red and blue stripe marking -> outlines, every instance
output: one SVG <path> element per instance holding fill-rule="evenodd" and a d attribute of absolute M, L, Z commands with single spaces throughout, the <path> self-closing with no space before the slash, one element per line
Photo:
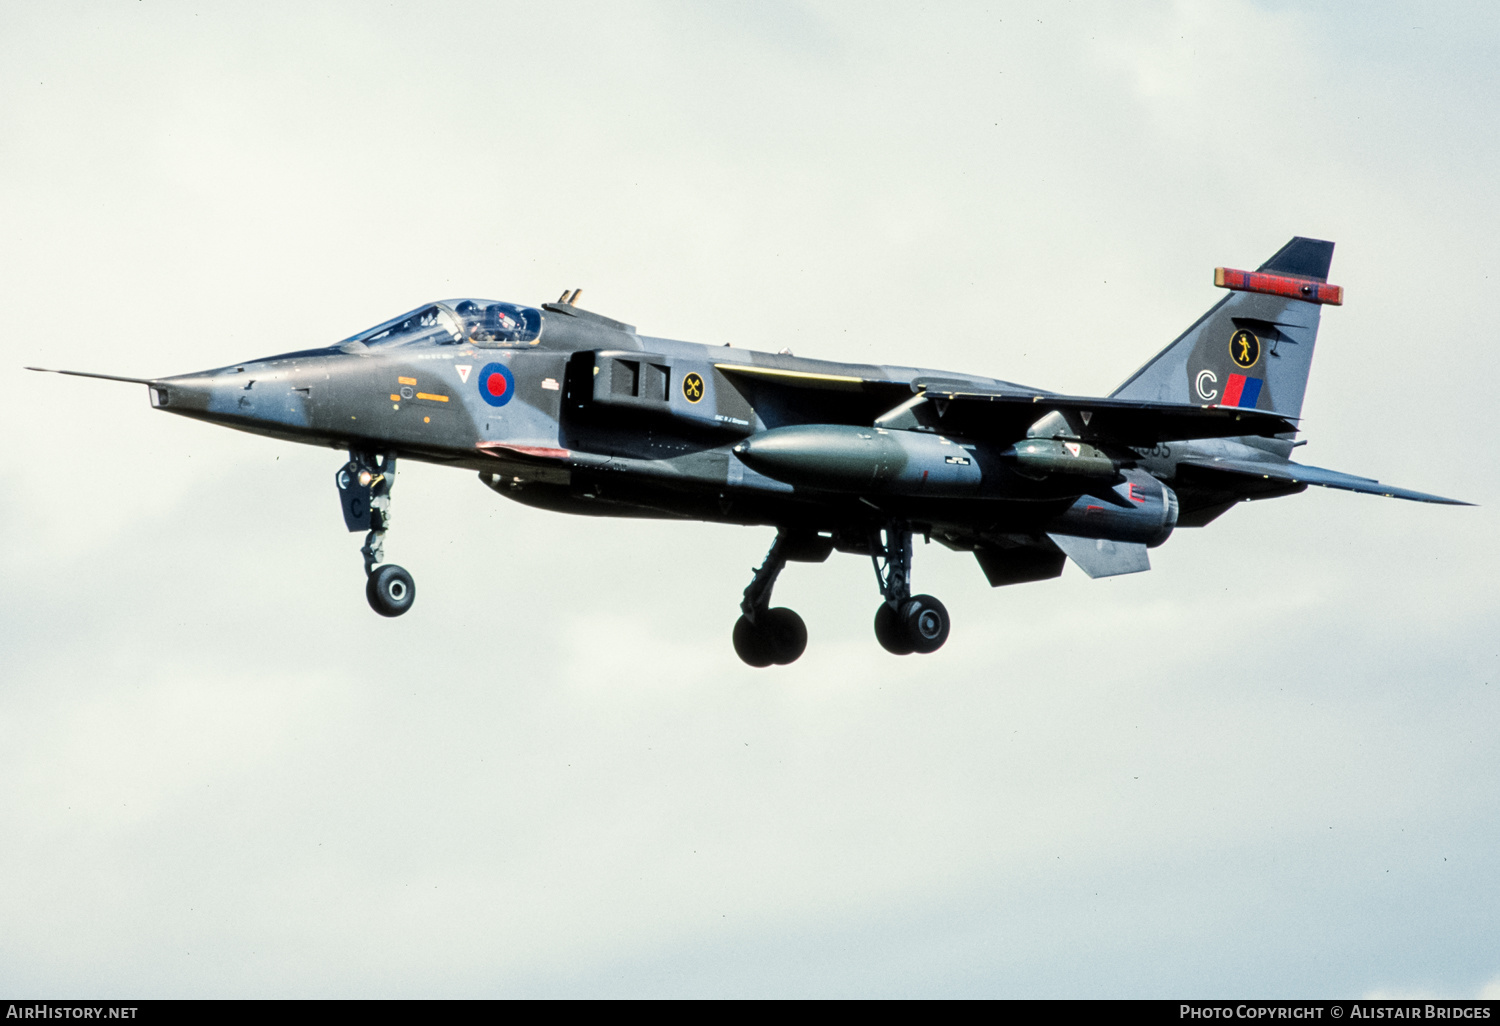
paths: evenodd
<path fill-rule="evenodd" d="M 1256 406 L 1263 384 L 1263 380 L 1240 374 L 1230 374 L 1224 392 L 1222 405 L 1238 407 L 1252 408 Z"/>

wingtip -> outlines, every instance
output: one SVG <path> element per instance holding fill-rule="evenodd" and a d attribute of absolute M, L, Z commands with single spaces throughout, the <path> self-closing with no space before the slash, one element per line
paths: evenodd
<path fill-rule="evenodd" d="M 1385 497 L 1396 498 L 1429 503 L 1455 506 L 1476 507 L 1478 504 L 1446 497 L 1405 490 L 1397 492 L 1385 492 L 1379 493 Z"/>

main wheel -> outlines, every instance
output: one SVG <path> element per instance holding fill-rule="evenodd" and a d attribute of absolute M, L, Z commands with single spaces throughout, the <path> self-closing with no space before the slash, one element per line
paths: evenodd
<path fill-rule="evenodd" d="M 913 597 L 903 604 L 898 618 L 903 635 L 913 651 L 925 654 L 934 652 L 944 644 L 948 637 L 951 627 L 951 622 L 948 612 L 940 601 L 929 595 L 919 595 Z"/>
<path fill-rule="evenodd" d="M 743 662 L 752 667 L 763 668 L 773 664 L 775 654 L 768 634 L 742 615 L 735 623 L 732 636 L 734 649 Z"/>
<path fill-rule="evenodd" d="M 404 614 L 412 605 L 415 597 L 414 578 L 403 568 L 393 564 L 378 567 L 368 576 L 366 590 L 367 599 L 373 610 L 383 616 L 394 617 Z"/>
<path fill-rule="evenodd" d="M 773 663 L 777 665 L 787 665 L 797 660 L 806 650 L 808 635 L 804 621 L 795 611 L 785 607 L 777 607 L 768 610 L 760 618 L 762 631 L 769 640 Z"/>
<path fill-rule="evenodd" d="M 878 608 L 874 620 L 874 629 L 877 639 L 883 648 L 895 655 L 911 654 L 914 649 L 903 631 L 896 611 L 888 603 L 882 602 Z"/>

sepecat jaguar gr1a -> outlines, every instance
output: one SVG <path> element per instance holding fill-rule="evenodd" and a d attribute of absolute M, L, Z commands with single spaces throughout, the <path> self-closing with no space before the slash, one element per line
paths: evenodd
<path fill-rule="evenodd" d="M 772 587 L 787 561 L 822 562 L 835 550 L 872 559 L 881 597 L 873 627 L 880 645 L 895 654 L 936 652 L 950 634 L 950 614 L 936 597 L 911 592 L 913 534 L 972 553 L 991 585 L 1010 585 L 1058 577 L 1069 559 L 1092 578 L 1148 570 L 1148 552 L 1180 528 L 1206 526 L 1241 501 L 1285 496 L 1315 485 L 1434 503 L 1463 503 L 1291 461 L 1322 308 L 1342 304 L 1342 289 L 1327 283 L 1334 243 L 1297 237 L 1254 271 L 1216 268 L 1214 284 L 1228 291 L 1203 316 L 1106 398 L 1057 394 L 992 378 L 905 366 L 850 364 L 658 338 L 577 306 L 578 291 L 537 307 L 476 298 L 433 302 L 329 346 L 240 362 L 198 373 L 147 379 L 61 371 L 144 384 L 159 410 L 281 439 L 347 451 L 335 482 L 348 530 L 363 533 L 367 601 L 382 616 L 403 615 L 416 597 L 412 575 L 383 558 L 397 463 L 406 458 L 465 469 L 506 498 L 544 509 L 582 515 L 687 519 L 777 528 L 769 554 L 744 592 L 732 643 L 752 667 L 791 663 L 806 649 L 807 630 L 796 612 L 771 605 Z"/>

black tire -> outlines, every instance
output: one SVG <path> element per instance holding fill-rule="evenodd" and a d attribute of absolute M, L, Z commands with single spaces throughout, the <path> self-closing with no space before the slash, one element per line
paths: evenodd
<path fill-rule="evenodd" d="M 896 611 L 888 603 L 882 602 L 875 615 L 874 622 L 875 635 L 881 646 L 891 653 L 897 655 L 911 654 L 914 650 L 902 629 Z"/>
<path fill-rule="evenodd" d="M 907 642 L 916 653 L 929 654 L 939 649 L 947 640 L 951 627 L 951 622 L 948 612 L 940 601 L 929 595 L 919 595 L 913 597 L 903 604 L 899 619 L 901 630 Z"/>
<path fill-rule="evenodd" d="M 742 615 L 735 623 L 732 636 L 734 649 L 743 662 L 752 667 L 763 668 L 773 664 L 775 654 L 767 634 Z"/>
<path fill-rule="evenodd" d="M 808 634 L 804 621 L 795 611 L 785 607 L 777 607 L 768 610 L 759 617 L 761 630 L 768 640 L 773 663 L 777 665 L 787 665 L 797 660 L 806 650 Z"/>
<path fill-rule="evenodd" d="M 369 604 L 378 614 L 388 617 L 397 617 L 409 610 L 415 599 L 415 588 L 412 576 L 402 567 L 395 565 L 385 565 L 376 568 L 367 579 L 366 593 Z"/>

